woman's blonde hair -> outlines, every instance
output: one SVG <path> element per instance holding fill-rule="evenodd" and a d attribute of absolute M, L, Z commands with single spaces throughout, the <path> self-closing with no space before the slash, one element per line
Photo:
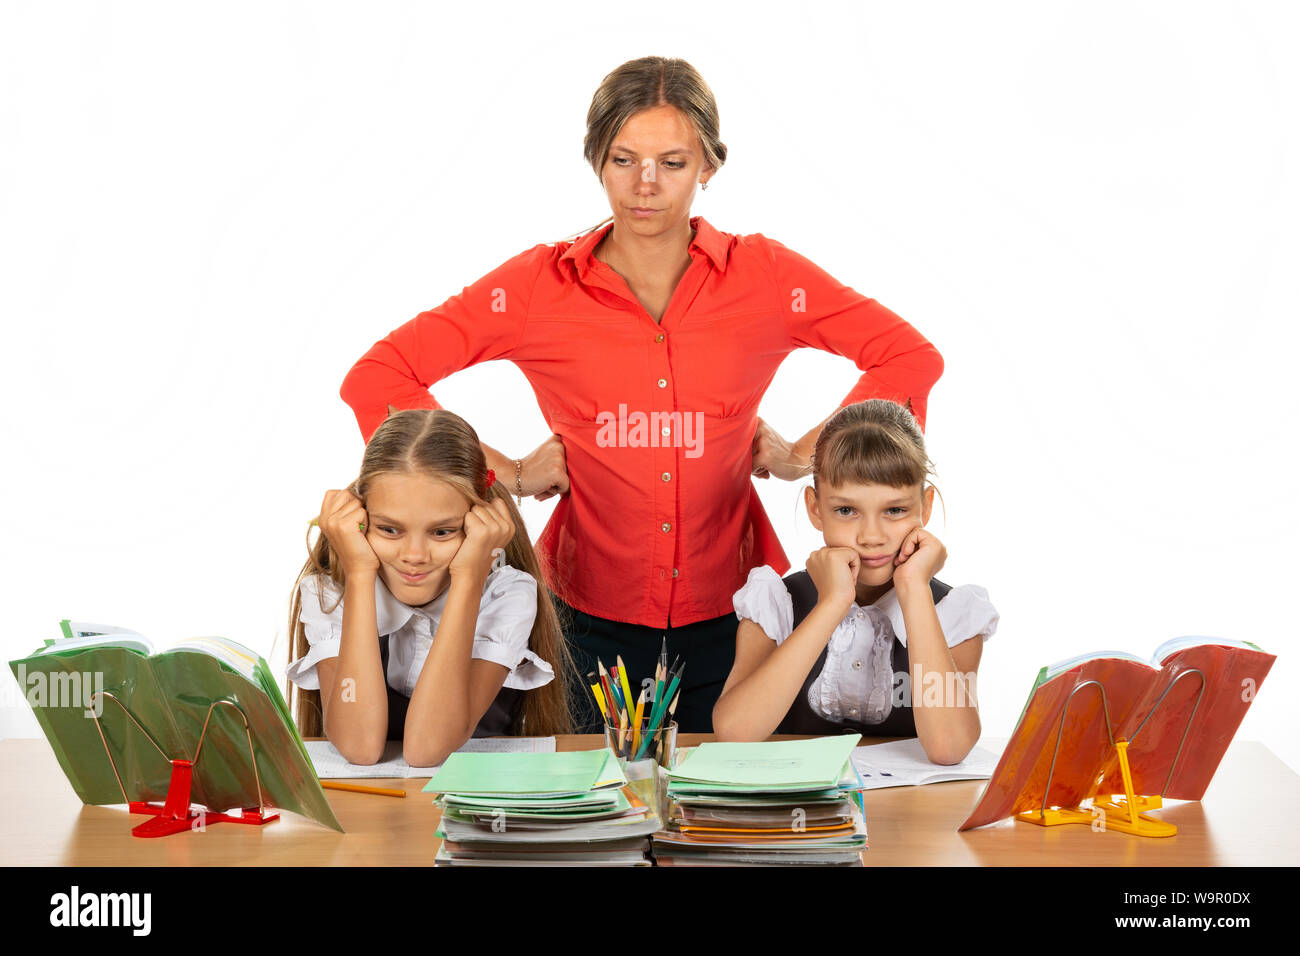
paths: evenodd
<path fill-rule="evenodd" d="M 709 86 L 691 64 L 682 59 L 648 56 L 626 62 L 604 77 L 593 97 L 587 114 L 587 131 L 584 140 L 584 156 L 600 181 L 613 141 L 627 121 L 637 112 L 663 105 L 670 105 L 679 110 L 696 131 L 704 153 L 705 167 L 717 171 L 726 160 L 727 149 L 719 136 L 720 121 L 716 100 Z M 567 241 L 590 232 L 613 219 L 610 215 L 596 225 L 559 241 Z"/>
<path fill-rule="evenodd" d="M 873 399 L 846 406 L 834 414 L 823 427 L 816 441 L 812 458 L 814 489 L 823 482 L 837 487 L 847 483 L 880 484 L 901 488 L 923 485 L 935 472 L 926 450 L 924 439 L 919 423 L 908 408 L 889 400 Z"/>
<path fill-rule="evenodd" d="M 516 532 L 505 548 L 506 563 L 531 575 L 537 583 L 537 613 L 529 639 L 529 648 L 552 665 L 556 676 L 548 684 L 525 693 L 522 706 L 511 729 L 513 733 L 543 736 L 572 732 L 568 695 L 569 673 L 573 667 L 557 614 L 543 581 L 540 562 L 532 546 L 525 525 L 501 479 L 488 486 L 486 460 L 474 429 L 462 418 L 446 410 L 395 410 L 376 430 L 365 448 L 359 476 L 349 489 L 365 503 L 370 484 L 378 474 L 415 473 L 442 480 L 456 489 L 473 505 L 485 505 L 491 498 L 505 501 Z M 290 659 L 295 661 L 307 653 L 308 645 L 301 620 L 301 583 L 311 575 L 324 575 L 332 580 L 341 594 L 345 583 L 342 563 L 324 535 L 320 534 L 294 584 L 289 617 Z M 290 686 L 287 690 L 296 697 L 296 716 L 302 737 L 322 735 L 320 693 Z M 320 589 L 323 612 L 330 613 L 335 608 L 324 608 L 325 588 Z"/>

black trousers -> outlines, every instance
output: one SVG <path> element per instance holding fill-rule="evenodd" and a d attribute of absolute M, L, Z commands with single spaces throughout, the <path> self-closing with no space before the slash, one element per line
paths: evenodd
<path fill-rule="evenodd" d="M 640 692 L 640 680 L 654 676 L 662 641 L 666 636 L 669 666 L 678 654 L 685 663 L 680 690 L 681 694 L 674 716 L 681 732 L 712 732 L 711 713 L 733 665 L 738 621 L 734 614 L 682 626 L 654 627 L 624 623 L 596 617 L 574 609 L 553 597 L 577 671 L 577 684 L 569 689 L 578 733 L 602 733 L 602 720 L 585 675 L 597 669 L 597 657 L 608 668 L 621 656 L 628 672 L 628 680 L 634 699 Z"/>

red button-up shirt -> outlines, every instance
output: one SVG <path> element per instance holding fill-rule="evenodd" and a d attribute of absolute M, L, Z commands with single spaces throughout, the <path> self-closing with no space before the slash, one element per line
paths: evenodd
<path fill-rule="evenodd" d="M 475 363 L 508 358 L 530 381 L 549 427 L 563 440 L 571 488 L 559 501 L 537 544 L 553 591 L 571 606 L 597 617 L 650 626 L 682 625 L 732 613 L 732 596 L 754 567 L 767 564 L 783 574 L 790 565 L 751 482 L 751 451 L 760 400 L 785 356 L 798 347 L 814 347 L 852 359 L 864 373 L 841 405 L 876 397 L 908 403 L 923 425 L 928 392 L 943 370 L 938 351 L 904 320 L 771 238 L 720 233 L 701 217 L 694 217 L 689 266 L 657 324 L 614 269 L 591 255 L 609 226 L 570 242 L 538 245 L 518 255 L 434 309 L 421 313 L 374 345 L 349 372 L 341 391 L 367 439 L 387 415 L 387 403 L 402 408 L 440 408 L 427 389 L 441 378 Z"/>

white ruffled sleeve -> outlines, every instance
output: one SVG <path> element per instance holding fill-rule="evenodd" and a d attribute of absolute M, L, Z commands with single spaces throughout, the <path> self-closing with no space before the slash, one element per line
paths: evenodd
<path fill-rule="evenodd" d="M 314 575 L 304 579 L 300 586 L 300 619 L 309 648 L 306 654 L 290 664 L 286 672 L 289 679 L 304 690 L 320 690 L 317 666 L 320 661 L 336 657 L 340 654 L 343 611 L 340 592 L 329 577 Z M 322 588 L 324 592 L 322 609 Z"/>
<path fill-rule="evenodd" d="M 983 587 L 976 585 L 963 585 L 952 590 L 936 607 L 942 629 L 950 647 L 976 636 L 981 636 L 986 640 L 996 632 L 1000 616 Z"/>
<path fill-rule="evenodd" d="M 551 664 L 529 649 L 528 643 L 537 612 L 537 582 L 531 575 L 506 564 L 492 572 L 485 584 L 478 617 L 471 657 L 493 662 L 511 670 L 502 686 L 520 690 L 530 690 L 550 683 L 555 675 Z"/>
<path fill-rule="evenodd" d="M 985 589 L 977 585 L 962 585 L 951 589 L 947 595 L 934 606 L 948 647 L 952 647 L 976 636 L 981 636 L 986 640 L 996 632 L 999 616 Z M 891 592 L 877 604 L 888 614 L 895 633 L 905 647 L 907 642 L 901 611 L 895 592 Z"/>
<path fill-rule="evenodd" d="M 781 578 L 770 566 L 765 565 L 751 570 L 744 586 L 733 595 L 733 606 L 738 619 L 753 621 L 779 646 L 793 631 L 793 601 Z"/>

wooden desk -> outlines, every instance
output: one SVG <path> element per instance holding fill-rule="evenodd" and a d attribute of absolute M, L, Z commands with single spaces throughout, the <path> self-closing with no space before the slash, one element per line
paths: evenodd
<path fill-rule="evenodd" d="M 1173 802 L 1157 815 L 1180 826 L 1180 835 L 1166 839 L 1143 839 L 1115 832 L 1097 833 L 1082 827 L 1046 828 L 1007 821 L 965 834 L 956 831 L 982 793 L 983 780 L 869 791 L 864 796 L 870 845 L 863 857 L 865 865 L 946 865 L 1247 866 L 1300 864 L 1300 835 L 1293 823 L 1300 815 L 1300 779 L 1258 742 L 1233 743 L 1202 802 Z M 130 837 L 130 828 L 147 818 L 129 815 L 120 807 L 83 806 L 74 795 L 45 739 L 0 740 L 0 865 L 122 866 L 431 865 L 439 842 L 434 835 L 439 812 L 421 790 L 426 780 L 374 781 L 376 785 L 406 789 L 407 799 L 326 791 L 345 833 L 339 834 L 288 813 L 264 828 L 216 823 L 205 833 L 190 833 L 149 840 Z M 559 750 L 593 749 L 604 744 L 601 735 L 558 737 Z M 697 744 L 705 735 L 681 735 L 681 745 Z M 1000 749 L 1003 741 L 985 741 L 988 749 Z"/>

